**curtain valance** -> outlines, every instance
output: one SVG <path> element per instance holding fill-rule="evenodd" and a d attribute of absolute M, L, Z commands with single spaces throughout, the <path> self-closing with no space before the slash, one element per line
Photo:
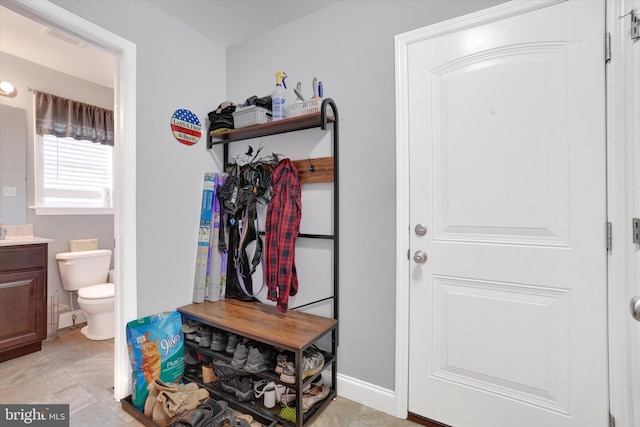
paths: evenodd
<path fill-rule="evenodd" d="M 58 137 L 69 137 L 79 140 L 86 140 L 110 146 L 114 146 L 114 126 L 113 111 L 49 94 L 44 92 L 34 91 L 35 97 L 35 119 L 36 133 L 42 135 L 54 135 Z"/>

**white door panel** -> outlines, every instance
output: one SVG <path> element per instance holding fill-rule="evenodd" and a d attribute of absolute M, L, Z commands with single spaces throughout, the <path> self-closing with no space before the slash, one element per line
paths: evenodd
<path fill-rule="evenodd" d="M 513 14 L 435 37 L 419 37 L 407 47 L 407 95 L 410 195 L 410 229 L 420 222 L 428 226 L 425 237 L 411 232 L 410 251 L 424 250 L 429 257 L 424 264 L 410 263 L 409 411 L 457 427 L 576 427 L 605 426 L 608 421 L 606 316 L 605 179 L 604 53 L 604 2 L 569 1 L 521 14 Z"/>
<path fill-rule="evenodd" d="M 566 170 L 567 152 L 566 128 L 556 123 L 565 122 L 567 105 L 566 91 L 561 90 L 565 64 L 566 49 L 564 45 L 553 46 L 534 44 L 497 49 L 450 62 L 431 73 L 433 119 L 430 124 L 433 137 L 434 203 L 435 239 L 467 241 L 489 241 L 506 243 L 566 245 L 568 207 L 566 201 L 568 178 Z M 478 141 L 477 135 L 482 135 L 482 142 Z"/>

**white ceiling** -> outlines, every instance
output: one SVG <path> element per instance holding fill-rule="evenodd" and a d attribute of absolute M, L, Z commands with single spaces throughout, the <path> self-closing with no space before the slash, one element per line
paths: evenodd
<path fill-rule="evenodd" d="M 4 7 L 0 6 L 0 51 L 10 54 L 72 76 L 76 77 L 107 87 L 114 88 L 115 62 L 112 55 L 104 51 L 85 44 L 75 45 L 68 43 L 72 41 L 80 42 L 76 39 L 66 38 L 64 34 L 58 32 L 67 42 L 46 33 L 50 28 L 31 20 Z M 10 80 L 10 76 L 0 76 L 0 79 Z"/>
<path fill-rule="evenodd" d="M 224 46 L 229 46 L 268 30 L 333 4 L 340 0 L 149 0 L 155 5 L 209 38 Z M 48 28 L 0 5 L 0 50 L 7 53 L 67 74 L 107 87 L 114 88 L 113 80 L 115 69 L 115 63 L 111 54 L 87 44 L 74 45 L 68 42 L 79 41 L 62 37 L 65 41 L 47 34 Z"/>
<path fill-rule="evenodd" d="M 224 46 L 229 46 L 273 28 L 334 4 L 340 0 L 191 0 L 149 0 L 154 4 L 201 33 Z"/>

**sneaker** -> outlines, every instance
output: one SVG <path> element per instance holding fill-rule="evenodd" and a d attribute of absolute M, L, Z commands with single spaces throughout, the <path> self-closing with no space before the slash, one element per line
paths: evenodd
<path fill-rule="evenodd" d="M 225 352 L 229 354 L 233 354 L 235 352 L 238 342 L 239 344 L 240 338 L 238 335 L 234 334 L 230 334 L 228 337 L 227 343 L 226 345 Z"/>
<path fill-rule="evenodd" d="M 227 345 L 228 334 L 222 331 L 215 330 L 212 334 L 211 338 L 211 342 L 210 349 L 213 351 L 224 351 Z"/>
<path fill-rule="evenodd" d="M 223 360 L 217 359 L 213 361 L 213 368 L 216 375 L 219 379 L 223 380 L 230 379 L 236 376 L 245 376 L 250 374 L 242 369 L 239 369 L 232 367 Z"/>
<path fill-rule="evenodd" d="M 196 333 L 201 325 L 201 323 L 191 319 L 186 319 L 184 323 L 182 325 L 182 330 L 185 335 L 185 338 L 189 340 L 195 340 Z"/>
<path fill-rule="evenodd" d="M 322 352 L 315 347 L 311 347 L 303 352 L 302 361 L 302 374 L 303 380 L 308 377 L 314 375 L 322 370 L 324 366 L 324 356 Z M 295 383 L 295 366 L 293 362 L 287 362 L 287 364 L 280 376 L 280 380 L 286 383 L 293 384 Z"/>
<path fill-rule="evenodd" d="M 200 337 L 199 346 L 202 347 L 208 348 L 211 344 L 212 337 L 212 333 L 211 329 L 202 327 L 200 333 Z"/>
<path fill-rule="evenodd" d="M 281 369 L 280 380 L 283 382 L 291 384 L 295 384 L 295 367 L 294 362 L 288 361 L 287 361 Z"/>
<path fill-rule="evenodd" d="M 303 352 L 302 363 L 302 372 L 303 380 L 308 377 L 316 374 L 321 371 L 324 367 L 325 360 L 322 352 L 316 347 L 311 347 Z"/>
<path fill-rule="evenodd" d="M 263 372 L 267 370 L 267 366 L 265 360 L 263 352 L 257 347 L 251 347 L 248 354 L 245 365 L 244 366 L 244 370 L 251 373 L 256 373 Z"/>
<path fill-rule="evenodd" d="M 293 358 L 290 353 L 286 352 L 281 352 L 277 355 L 276 360 L 275 372 L 278 374 L 282 374 L 282 373 L 289 363 L 292 363 Z"/>
<path fill-rule="evenodd" d="M 201 373 L 200 370 L 201 355 L 195 349 L 190 349 L 185 352 L 184 356 L 185 368 L 185 373 L 189 376 L 194 378 L 198 378 Z"/>
<path fill-rule="evenodd" d="M 253 382 L 250 376 L 246 376 L 240 377 L 237 376 L 230 379 L 226 380 L 220 382 L 220 386 L 223 390 L 236 396 L 236 399 L 243 402 L 253 400 L 254 396 Z"/>
<path fill-rule="evenodd" d="M 249 351 L 248 347 L 243 343 L 238 343 L 233 358 L 231 362 L 231 366 L 235 368 L 242 369 L 246 363 Z"/>

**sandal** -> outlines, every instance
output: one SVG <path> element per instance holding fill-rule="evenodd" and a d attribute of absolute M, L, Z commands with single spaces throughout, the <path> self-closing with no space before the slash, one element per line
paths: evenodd
<path fill-rule="evenodd" d="M 228 403 L 222 400 L 218 401 L 208 397 L 198 408 L 192 409 L 184 413 L 177 419 L 173 425 L 175 427 L 181 426 L 188 427 L 204 427 L 215 426 L 215 423 L 221 420 L 228 407 Z"/>

